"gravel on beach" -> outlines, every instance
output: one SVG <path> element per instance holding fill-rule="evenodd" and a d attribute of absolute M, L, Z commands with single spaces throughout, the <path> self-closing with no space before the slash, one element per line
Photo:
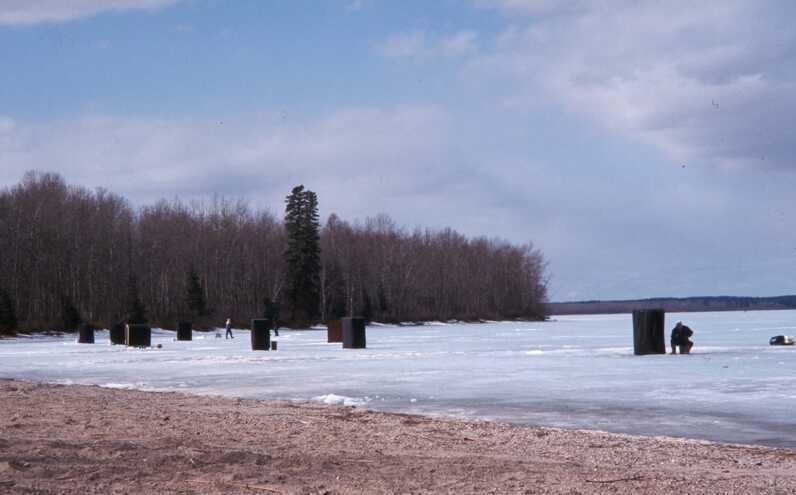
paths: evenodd
<path fill-rule="evenodd" d="M 489 422 L 442 420 L 315 403 L 249 400 L 101 388 L 93 386 L 43 384 L 0 379 L 0 493 L 62 494 L 117 493 L 160 494 L 281 494 L 440 493 L 473 494 L 539 493 L 566 494 L 615 493 L 796 494 L 796 451 L 717 443 L 684 439 L 634 436 L 593 431 L 518 426 Z"/>

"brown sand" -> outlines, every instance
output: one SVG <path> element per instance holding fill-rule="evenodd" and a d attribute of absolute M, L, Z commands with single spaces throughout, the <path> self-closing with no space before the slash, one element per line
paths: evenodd
<path fill-rule="evenodd" d="M 666 438 L 647 438 L 598 432 L 512 426 L 487 422 L 446 421 L 319 404 L 227 399 L 165 393 L 114 390 L 88 386 L 59 386 L 0 379 L 0 493 L 182 493 L 278 493 L 350 494 L 355 493 L 566 493 L 704 493 L 708 494 L 796 493 L 796 451 Z"/>

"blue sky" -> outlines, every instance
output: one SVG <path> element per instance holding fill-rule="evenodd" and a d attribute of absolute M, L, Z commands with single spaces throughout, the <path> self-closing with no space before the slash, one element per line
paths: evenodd
<path fill-rule="evenodd" d="M 796 292 L 796 159 L 796 5 L 785 1 L 664 2 L 560 0 L 452 0 L 404 2 L 377 0 L 274 1 L 160 0 L 5 0 L 0 7 L 0 185 L 14 185 L 28 169 L 57 171 L 71 183 L 107 188 L 143 205 L 162 197 L 209 198 L 214 194 L 241 197 L 281 214 L 283 196 L 300 182 L 319 193 L 323 217 L 333 211 L 350 220 L 386 212 L 404 226 L 453 227 L 467 234 L 495 236 L 537 245 L 549 260 L 552 300 L 702 295 L 770 295 Z"/>

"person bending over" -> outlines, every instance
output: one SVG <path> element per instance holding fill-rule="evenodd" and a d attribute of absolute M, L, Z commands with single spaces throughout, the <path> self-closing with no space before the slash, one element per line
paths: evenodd
<path fill-rule="evenodd" d="M 678 322 L 671 332 L 670 343 L 672 349 L 671 353 L 676 355 L 678 346 L 681 354 L 689 354 L 693 344 L 691 338 L 693 335 L 693 331 L 687 326 L 682 324 L 682 322 Z"/>

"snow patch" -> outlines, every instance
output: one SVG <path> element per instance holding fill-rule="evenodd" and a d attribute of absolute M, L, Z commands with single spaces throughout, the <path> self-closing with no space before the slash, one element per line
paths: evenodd
<path fill-rule="evenodd" d="M 359 399 L 330 393 L 312 398 L 315 400 L 330 405 L 358 406 L 362 406 L 369 402 L 369 398 L 363 398 Z"/>

